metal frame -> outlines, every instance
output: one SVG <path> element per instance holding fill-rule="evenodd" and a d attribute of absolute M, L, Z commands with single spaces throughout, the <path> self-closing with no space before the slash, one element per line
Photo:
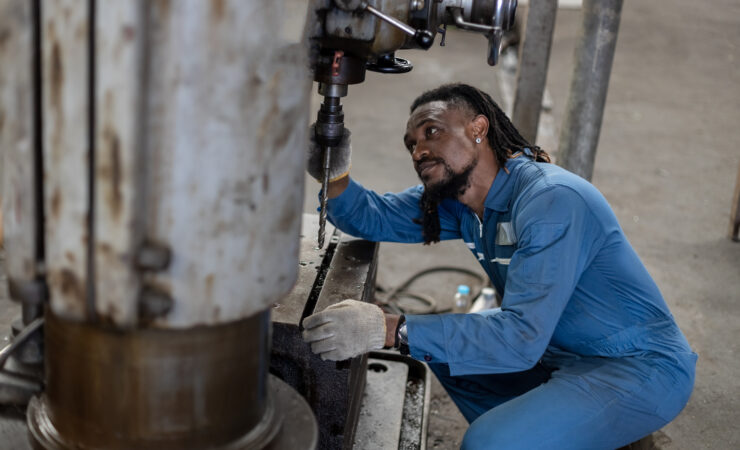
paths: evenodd
<path fill-rule="evenodd" d="M 561 130 L 558 152 L 558 164 L 586 179 L 591 180 L 617 38 L 623 0 L 584 0 L 582 29 L 575 50 L 575 64 L 565 117 Z M 512 117 L 514 123 L 525 138 L 534 144 L 538 124 L 545 82 L 556 11 L 555 2 L 531 2 L 518 74 L 518 80 Z"/>
<path fill-rule="evenodd" d="M 535 143 L 536 139 L 547 75 L 551 47 L 557 10 L 557 2 L 553 1 L 531 2 L 526 21 L 525 32 L 519 56 L 519 64 L 517 72 L 517 86 L 513 105 L 512 120 L 522 136 L 531 143 Z"/>
<path fill-rule="evenodd" d="M 565 119 L 562 127 L 558 152 L 560 165 L 588 180 L 592 178 L 593 170 L 611 70 L 616 44 L 623 0 L 583 0 L 583 24 L 580 37 L 575 50 L 575 65 Z"/>

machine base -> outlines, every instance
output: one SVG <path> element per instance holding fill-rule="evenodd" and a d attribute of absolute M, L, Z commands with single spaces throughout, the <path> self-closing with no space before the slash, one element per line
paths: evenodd
<path fill-rule="evenodd" d="M 245 435 L 232 442 L 221 446 L 209 447 L 218 450 L 262 449 L 267 450 L 288 450 L 296 449 L 315 450 L 318 439 L 318 426 L 309 406 L 303 398 L 287 384 L 271 374 L 269 381 L 268 407 L 260 423 Z M 46 397 L 42 395 L 31 400 L 27 410 L 27 421 L 34 448 L 52 450 L 66 450 L 79 449 L 78 445 L 65 441 L 56 429 L 49 417 L 49 412 Z"/>

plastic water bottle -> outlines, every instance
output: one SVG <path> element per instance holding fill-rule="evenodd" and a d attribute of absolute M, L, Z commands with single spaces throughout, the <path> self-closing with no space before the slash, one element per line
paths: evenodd
<path fill-rule="evenodd" d="M 476 312 L 491 309 L 496 307 L 495 298 L 495 290 L 490 287 L 486 287 L 481 290 L 481 294 L 473 303 L 469 311 L 470 312 Z"/>
<path fill-rule="evenodd" d="M 470 306 L 470 290 L 469 286 L 465 285 L 459 285 L 455 294 L 454 299 L 454 312 L 459 313 L 466 313 Z"/>

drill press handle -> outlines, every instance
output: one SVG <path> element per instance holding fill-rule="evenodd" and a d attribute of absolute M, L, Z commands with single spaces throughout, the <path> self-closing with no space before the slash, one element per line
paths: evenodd
<path fill-rule="evenodd" d="M 399 20 L 394 17 L 385 14 L 364 1 L 360 3 L 359 9 L 365 11 L 369 12 L 380 19 L 396 27 L 413 38 L 418 46 L 422 49 L 427 50 L 432 46 L 434 39 L 434 35 L 431 31 L 423 29 L 415 29 L 404 22 Z"/>

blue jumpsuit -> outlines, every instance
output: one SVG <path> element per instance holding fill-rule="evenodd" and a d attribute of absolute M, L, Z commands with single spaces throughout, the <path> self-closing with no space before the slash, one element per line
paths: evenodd
<path fill-rule="evenodd" d="M 439 204 L 441 239 L 463 239 L 503 297 L 501 308 L 470 314 L 406 315 L 410 356 L 428 363 L 470 424 L 462 448 L 531 449 L 606 449 L 624 446 L 662 427 L 678 415 L 687 402 L 693 387 L 696 359 L 655 284 L 625 236 L 605 198 L 587 181 L 553 164 L 534 162 L 526 156 L 510 159 L 498 173 L 486 197 L 483 220 L 459 201 L 448 199 Z M 422 242 L 421 226 L 413 220 L 422 217 L 419 202 L 424 187 L 418 185 L 400 193 L 380 195 L 352 182 L 340 196 L 329 201 L 329 220 L 345 232 L 373 241 Z"/>

